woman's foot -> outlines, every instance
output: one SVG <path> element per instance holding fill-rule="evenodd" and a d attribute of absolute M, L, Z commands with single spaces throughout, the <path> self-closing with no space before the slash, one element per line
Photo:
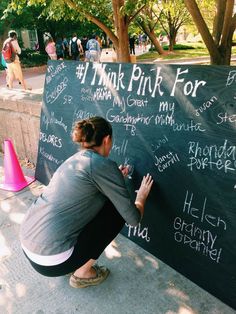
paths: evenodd
<path fill-rule="evenodd" d="M 106 267 L 102 266 L 95 265 L 93 266 L 92 266 L 90 274 L 91 276 L 89 277 L 79 277 L 73 274 L 70 277 L 70 278 L 69 282 L 72 287 L 77 288 L 84 288 L 90 286 L 94 286 L 99 284 L 103 282 L 108 276 L 110 272 Z M 83 276 L 88 276 L 89 274 L 90 273 L 88 273 Z"/>

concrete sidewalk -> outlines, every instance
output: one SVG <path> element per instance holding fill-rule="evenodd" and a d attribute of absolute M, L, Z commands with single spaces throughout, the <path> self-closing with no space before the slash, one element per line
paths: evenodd
<path fill-rule="evenodd" d="M 109 246 L 99 260 L 99 263 L 105 265 L 110 268 L 111 274 L 106 281 L 99 286 L 85 289 L 73 289 L 68 284 L 69 276 L 53 278 L 44 277 L 35 272 L 31 267 L 21 251 L 18 234 L 21 222 L 29 206 L 42 191 L 43 185 L 36 181 L 21 191 L 14 193 L 0 189 L 0 314 L 72 314 L 76 313 L 83 314 L 157 314 L 232 314 L 236 312 L 156 258 L 120 234 L 114 241 L 113 244 Z M 3 155 L 0 154 L 0 181 L 2 181 L 3 169 Z M 25 175 L 34 175 L 34 169 L 22 167 Z"/>
<path fill-rule="evenodd" d="M 0 95 L 2 95 L 6 96 L 12 94 L 14 94 L 17 90 L 17 93 L 25 94 L 29 94 L 33 95 L 34 94 L 41 95 L 43 94 L 44 84 L 47 65 L 44 66 L 37 67 L 31 68 L 24 68 L 23 71 L 24 78 L 28 86 L 32 87 L 32 90 L 30 91 L 25 92 L 22 88 L 22 86 L 15 80 L 13 83 L 13 89 L 8 89 L 6 85 L 6 76 L 5 71 L 0 71 Z"/>

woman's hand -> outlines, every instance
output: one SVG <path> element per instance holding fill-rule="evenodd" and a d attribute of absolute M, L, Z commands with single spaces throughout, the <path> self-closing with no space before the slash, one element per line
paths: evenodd
<path fill-rule="evenodd" d="M 125 178 L 126 177 L 129 175 L 130 168 L 129 170 L 129 165 L 125 166 L 124 165 L 120 165 L 119 168 Z"/>
<path fill-rule="evenodd" d="M 136 201 L 138 202 L 142 202 L 143 206 L 144 206 L 146 199 L 148 196 L 152 186 L 153 182 L 153 180 L 150 174 L 149 173 L 145 176 L 144 176 L 139 189 L 137 192 Z"/>

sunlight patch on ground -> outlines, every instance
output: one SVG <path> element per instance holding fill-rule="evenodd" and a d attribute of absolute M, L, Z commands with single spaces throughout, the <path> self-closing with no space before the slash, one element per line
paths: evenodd
<path fill-rule="evenodd" d="M 116 242 L 114 241 L 112 241 L 106 248 L 104 251 L 106 256 L 108 259 L 119 258 L 121 257 L 121 253 L 118 251 Z"/>
<path fill-rule="evenodd" d="M 4 201 L 1 201 L 1 207 L 2 211 L 5 211 L 3 212 L 9 213 L 11 209 L 10 203 L 6 200 L 2 200 Z"/>
<path fill-rule="evenodd" d="M 196 312 L 190 308 L 186 306 L 180 306 L 178 312 L 169 311 L 164 314 L 196 314 Z"/>
<path fill-rule="evenodd" d="M 25 285 L 21 283 L 17 283 L 15 287 L 16 291 L 16 295 L 19 297 L 22 297 L 26 295 L 26 287 Z"/>
<path fill-rule="evenodd" d="M 182 291 L 176 288 L 171 287 L 173 288 L 168 288 L 166 291 L 169 295 L 177 297 L 182 300 L 185 301 L 189 300 L 189 296 L 187 295 Z"/>
<path fill-rule="evenodd" d="M 9 213 L 9 217 L 12 222 L 19 224 L 21 224 L 24 218 L 25 214 L 24 213 L 20 213 L 14 212 L 10 214 Z"/>
<path fill-rule="evenodd" d="M 157 260 L 154 258 L 150 256 L 145 256 L 145 259 L 151 263 L 153 268 L 155 269 L 159 269 L 159 265 Z"/>
<path fill-rule="evenodd" d="M 10 256 L 11 254 L 10 248 L 7 246 L 5 238 L 2 234 L 1 232 L 0 235 L 0 259 L 4 258 L 2 257 Z"/>

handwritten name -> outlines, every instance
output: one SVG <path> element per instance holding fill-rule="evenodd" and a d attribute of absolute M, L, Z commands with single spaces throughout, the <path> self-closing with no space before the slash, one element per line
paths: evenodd
<path fill-rule="evenodd" d="M 180 161 L 179 157 L 178 157 L 177 153 L 169 152 L 168 153 L 160 157 L 154 156 L 155 160 L 155 162 L 154 163 L 157 168 L 159 172 L 162 172 L 168 168 L 172 165 Z"/>
<path fill-rule="evenodd" d="M 157 142 L 158 143 L 152 143 L 151 145 L 151 149 L 154 154 L 161 146 L 165 145 L 168 141 L 168 139 L 166 135 L 164 135 L 163 138 L 158 139 Z"/>
<path fill-rule="evenodd" d="M 217 240 L 219 235 L 218 233 L 221 229 L 221 234 L 226 231 L 227 225 L 225 221 L 219 216 L 214 215 L 211 213 L 207 212 L 207 198 L 204 196 L 202 206 L 198 207 L 199 206 L 194 205 L 195 198 L 193 193 L 190 193 L 187 189 L 185 196 L 182 212 L 188 217 L 186 219 L 176 216 L 173 223 L 174 233 L 174 240 L 180 244 L 187 246 L 195 251 L 208 257 L 213 261 L 220 264 L 222 249 L 219 245 Z M 189 221 L 189 219 L 194 219 L 194 221 Z M 200 226 L 204 224 L 203 228 Z"/>
<path fill-rule="evenodd" d="M 54 89 L 50 94 L 47 90 L 46 95 L 46 101 L 48 104 L 52 103 L 50 104 L 54 103 L 66 88 L 68 84 L 68 80 L 69 81 L 67 77 L 64 77 L 63 81 L 60 82 Z"/>
<path fill-rule="evenodd" d="M 43 132 L 40 132 L 39 139 L 40 141 L 45 142 L 49 144 L 51 144 L 55 147 L 60 148 L 62 147 L 62 139 L 58 137 L 53 134 L 47 134 Z"/>
<path fill-rule="evenodd" d="M 217 97 L 213 96 L 212 98 L 204 103 L 203 104 L 202 106 L 201 106 L 197 109 L 195 111 L 196 116 L 200 116 L 200 112 L 201 113 L 205 111 L 209 108 L 217 101 Z"/>
<path fill-rule="evenodd" d="M 199 142 L 194 142 L 192 141 L 188 143 L 189 147 L 188 152 L 190 156 L 188 166 L 192 172 L 193 169 L 200 170 L 204 170 L 208 169 L 212 170 L 214 169 L 219 170 L 223 170 L 226 174 L 230 171 L 236 171 L 236 146 L 228 144 L 228 140 L 225 140 L 223 145 L 217 146 L 219 145 L 207 145 L 201 146 Z"/>
<path fill-rule="evenodd" d="M 227 123 L 228 122 L 236 125 L 236 114 L 233 114 L 231 115 L 226 112 L 222 113 L 222 112 L 218 114 L 217 117 L 217 123 L 218 125 L 223 123 Z"/>
<path fill-rule="evenodd" d="M 51 162 L 52 162 L 58 165 L 62 164 L 63 160 L 59 160 L 52 155 L 52 153 L 50 153 L 46 152 L 44 148 L 42 147 L 40 147 L 39 151 L 40 155 L 44 156 L 43 157 Z"/>
<path fill-rule="evenodd" d="M 147 242 L 151 242 L 149 241 L 151 240 L 148 234 L 148 227 L 146 227 L 142 228 L 140 222 L 137 227 L 136 225 L 135 227 L 130 225 L 126 223 L 126 227 L 128 227 L 128 237 L 135 236 L 143 239 Z"/>
<path fill-rule="evenodd" d="M 67 125 L 63 122 L 64 118 L 63 117 L 57 118 L 55 117 L 55 113 L 53 112 L 52 111 L 50 117 L 46 116 L 47 115 L 42 115 L 42 120 L 43 124 L 47 125 L 46 126 L 46 129 L 47 131 L 50 124 L 55 124 L 61 126 L 65 131 L 66 133 L 67 131 Z"/>
<path fill-rule="evenodd" d="M 63 62 L 59 64 L 58 64 L 55 69 L 53 65 L 49 65 L 47 69 L 46 82 L 46 84 L 50 83 L 54 76 L 55 77 L 57 75 L 66 68 L 66 66 L 64 62 Z"/>

